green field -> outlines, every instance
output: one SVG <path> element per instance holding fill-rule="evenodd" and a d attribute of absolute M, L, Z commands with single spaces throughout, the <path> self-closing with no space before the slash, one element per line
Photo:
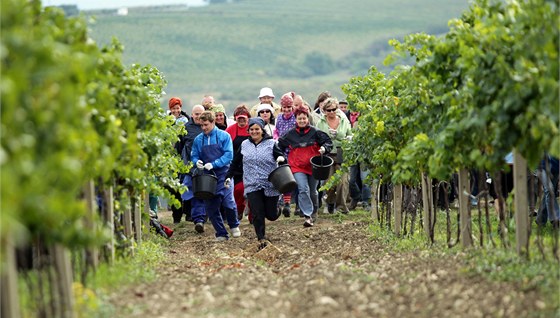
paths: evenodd
<path fill-rule="evenodd" d="M 174 7 L 130 8 L 127 17 L 99 11 L 92 13 L 96 22 L 91 24 L 92 36 L 101 46 L 109 43 L 114 36 L 125 46 L 123 59 L 125 63 L 151 64 L 164 72 L 168 84 L 162 104 L 171 96 L 179 96 L 185 99 L 188 106 L 199 103 L 204 94 L 213 94 L 230 112 L 239 103 L 255 104 L 260 87 L 271 86 L 278 98 L 287 91 L 296 91 L 312 104 L 320 91 L 327 90 L 342 98 L 341 86 L 354 76 L 365 74 L 371 65 L 386 70 L 381 63 L 391 49 L 386 42 L 391 38 L 401 39 L 404 35 L 417 32 L 440 34 L 447 32 L 447 21 L 458 16 L 469 6 L 466 0 L 358 0 L 336 1 L 304 0 L 246 0 L 195 8 Z"/>

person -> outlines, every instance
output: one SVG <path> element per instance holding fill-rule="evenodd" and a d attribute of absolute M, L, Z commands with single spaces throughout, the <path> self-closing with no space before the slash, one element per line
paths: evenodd
<path fill-rule="evenodd" d="M 542 184 L 544 195 L 538 210 L 537 215 L 535 220 L 538 225 L 543 226 L 549 221 L 553 224 L 554 227 L 559 227 L 560 211 L 557 199 L 558 193 L 559 170 L 560 170 L 558 158 L 552 156 L 547 154 L 545 158 L 541 161 L 537 170 L 537 175 Z"/>
<path fill-rule="evenodd" d="M 244 104 L 240 104 L 235 109 L 233 114 L 236 122 L 225 130 L 231 137 L 233 143 L 234 159 L 241 146 L 241 143 L 249 137 L 247 126 L 250 115 L 249 110 Z M 234 184 L 234 197 L 238 213 L 238 218 L 242 220 L 246 205 L 246 201 L 244 195 L 243 172 L 238 170 L 233 176 Z M 252 221 L 251 217 L 248 221 Z"/>
<path fill-rule="evenodd" d="M 175 117 L 175 125 L 185 125 L 189 121 L 189 117 L 182 109 L 182 100 L 177 97 L 171 97 L 168 102 L 169 113 Z M 186 215 L 185 219 L 188 220 L 189 216 L 185 205 L 182 200 L 180 192 L 171 188 L 167 187 L 168 191 L 172 194 L 175 199 L 180 202 L 179 206 L 171 205 L 172 215 L 174 224 L 178 224 L 181 220 L 183 215 Z M 184 135 L 179 135 L 179 140 L 173 145 L 176 151 L 180 156 L 184 145 Z M 182 184 L 185 175 L 181 173 L 177 177 Z"/>
<path fill-rule="evenodd" d="M 215 104 L 209 109 L 214 112 L 216 119 L 215 123 L 217 127 L 222 130 L 226 130 L 228 126 L 227 117 L 225 110 L 225 107 L 221 104 Z"/>
<path fill-rule="evenodd" d="M 338 104 L 340 111 L 344 113 L 349 121 L 350 121 L 350 113 L 348 109 L 348 102 L 345 100 L 340 100 Z"/>
<path fill-rule="evenodd" d="M 239 150 L 234 159 L 230 168 L 229 176 L 234 175 L 233 170 L 242 170 L 243 178 L 243 183 L 245 184 L 244 193 L 247 197 L 253 216 L 253 224 L 257 238 L 260 244 L 260 248 L 266 247 L 267 242 L 265 231 L 265 220 L 274 221 L 278 219 L 279 215 L 276 205 L 278 200 L 279 194 L 268 179 L 269 174 L 276 168 L 279 163 L 283 163 L 285 159 L 282 152 L 273 138 L 266 133 L 264 120 L 258 117 L 249 119 L 248 129 L 250 136 L 247 140 L 243 141 Z"/>
<path fill-rule="evenodd" d="M 330 152 L 332 148 L 332 142 L 329 136 L 325 133 L 309 125 L 310 112 L 305 108 L 299 108 L 295 110 L 297 126 L 289 131 L 283 136 L 279 138 L 278 143 L 279 148 L 285 153 L 289 148 L 288 161 L 297 184 L 298 190 L 298 204 L 305 218 L 304 227 L 310 227 L 314 225 L 313 217 L 316 215 L 317 207 L 317 181 L 312 175 L 312 168 L 310 159 L 315 156 Z"/>
<path fill-rule="evenodd" d="M 258 117 L 262 118 L 265 123 L 264 129 L 268 136 L 273 136 L 276 129 L 275 126 L 275 117 L 273 113 L 274 111 L 272 105 L 270 104 L 262 103 L 264 104 L 260 104 L 257 110 Z"/>
<path fill-rule="evenodd" d="M 200 116 L 200 125 L 203 133 L 198 135 L 194 140 L 191 155 L 191 160 L 199 170 L 212 171 L 217 178 L 217 184 L 214 198 L 204 200 L 205 210 L 216 232 L 215 236 L 217 241 L 225 241 L 230 238 L 224 224 L 220 209 L 222 205 L 233 237 L 240 237 L 239 221 L 237 218 L 237 211 L 233 196 L 230 179 L 226 177 L 231 162 L 233 158 L 233 147 L 232 140 L 228 133 L 219 129 L 215 125 L 215 119 L 213 111 L 204 111 Z"/>
<path fill-rule="evenodd" d="M 282 109 L 282 114 L 279 115 L 276 121 L 275 138 L 277 140 L 280 136 L 284 136 L 288 131 L 296 126 L 296 117 L 293 110 L 295 101 L 294 102 L 294 97 L 296 96 L 294 92 L 290 92 L 284 94 L 281 98 L 280 104 Z M 289 217 L 291 213 L 290 208 L 290 204 L 292 196 L 292 193 L 283 193 L 282 196 L 283 205 L 282 207 L 282 213 L 285 217 Z M 287 152 L 285 155 L 287 156 Z"/>
<path fill-rule="evenodd" d="M 209 95 L 205 95 L 202 100 L 201 103 L 205 110 L 210 110 L 215 103 L 215 100 L 213 96 Z"/>
<path fill-rule="evenodd" d="M 187 187 L 186 191 L 182 193 L 182 199 L 184 203 L 188 219 L 192 220 L 196 232 L 200 233 L 204 233 L 204 225 L 206 221 L 206 215 L 203 200 L 200 199 L 193 196 L 192 187 L 192 173 L 190 170 L 183 180 L 183 184 Z M 193 106 L 191 112 L 191 120 L 187 123 L 186 128 L 187 133 L 184 139 L 184 146 L 181 153 L 181 156 L 185 165 L 191 161 L 191 153 L 193 144 L 196 137 L 202 133 L 202 129 L 200 126 L 200 116 L 204 111 L 204 107 L 199 104 Z"/>
<path fill-rule="evenodd" d="M 250 113 L 251 117 L 257 117 L 258 112 L 258 108 L 260 104 L 270 104 L 273 106 L 275 118 L 279 115 L 281 111 L 281 107 L 277 104 L 273 102 L 273 101 L 275 97 L 271 88 L 267 87 L 263 87 L 260 91 L 258 98 L 259 99 L 259 103 L 255 105 L 251 108 Z"/>
<path fill-rule="evenodd" d="M 175 117 L 175 124 L 182 123 L 180 124 L 185 124 L 188 122 L 189 118 L 187 114 L 182 110 L 182 100 L 177 97 L 173 97 L 168 101 L 169 113 Z"/>
<path fill-rule="evenodd" d="M 365 209 L 369 209 L 370 205 L 371 193 L 371 188 L 365 181 L 369 173 L 366 167 L 364 162 L 358 162 L 350 167 L 349 178 L 349 192 L 351 200 L 348 207 L 350 211 L 354 210 L 357 206 L 360 201 L 361 201 Z M 358 120 L 360 113 L 355 111 L 350 110 L 350 122 L 352 129 L 356 129 L 358 124 Z"/>
<path fill-rule="evenodd" d="M 325 100 L 322 104 L 322 113 L 316 125 L 316 128 L 328 134 L 333 142 L 333 151 L 327 154 L 334 159 L 334 164 L 330 166 L 329 178 L 333 175 L 341 168 L 342 162 L 342 141 L 352 139 L 352 132 L 350 122 L 342 112 L 337 112 L 339 102 L 336 98 L 330 97 Z M 336 187 L 332 187 L 326 192 L 327 196 L 326 200 L 328 213 L 334 213 L 335 209 L 335 205 L 342 213 L 347 214 L 349 211 L 346 201 L 348 196 L 349 188 L 348 173 L 343 173 Z"/>

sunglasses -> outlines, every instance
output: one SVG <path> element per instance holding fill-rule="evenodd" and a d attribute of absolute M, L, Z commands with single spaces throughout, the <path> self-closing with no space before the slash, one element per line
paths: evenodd
<path fill-rule="evenodd" d="M 269 110 L 263 110 L 259 112 L 259 114 L 262 113 L 271 113 L 271 111 Z"/>
<path fill-rule="evenodd" d="M 328 112 L 334 112 L 338 109 L 337 108 L 333 108 L 331 109 L 326 109 L 323 111 Z"/>

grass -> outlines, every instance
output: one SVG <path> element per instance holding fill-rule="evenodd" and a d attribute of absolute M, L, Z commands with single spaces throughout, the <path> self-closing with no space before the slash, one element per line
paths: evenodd
<path fill-rule="evenodd" d="M 214 94 L 218 102 L 224 103 L 229 113 L 239 103 L 256 104 L 259 89 L 264 86 L 271 86 L 278 97 L 284 92 L 293 90 L 302 94 L 312 105 L 318 93 L 327 89 L 342 98 L 340 86 L 348 82 L 351 77 L 365 74 L 371 65 L 384 69 L 382 61 L 390 50 L 387 41 L 392 38 L 401 38 L 407 34 L 418 32 L 440 34 L 447 31 L 447 21 L 458 16 L 468 7 L 468 1 L 423 0 L 421 4 L 413 0 L 384 1 L 380 0 L 352 0 L 348 1 L 294 0 L 279 1 L 267 0 L 244 0 L 185 10 L 171 7 L 166 10 L 130 8 L 128 16 L 118 16 L 97 11 L 86 12 L 94 16 L 97 22 L 90 24 L 92 38 L 101 45 L 108 44 L 113 36 L 126 46 L 123 58 L 126 63 L 149 64 L 155 66 L 165 74 L 168 81 L 167 95 L 186 98 L 188 106 L 199 102 L 204 94 Z M 314 52 L 326 54 L 334 64 L 334 69 L 322 75 L 311 72 L 305 61 L 307 55 Z"/>

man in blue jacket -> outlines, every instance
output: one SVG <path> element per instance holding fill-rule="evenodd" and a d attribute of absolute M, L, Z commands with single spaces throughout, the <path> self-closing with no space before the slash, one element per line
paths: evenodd
<path fill-rule="evenodd" d="M 199 170 L 213 171 L 218 179 L 214 198 L 205 200 L 205 210 L 216 232 L 216 241 L 227 241 L 229 237 L 220 212 L 220 205 L 224 207 L 227 221 L 232 233 L 232 237 L 238 237 L 242 235 L 239 229 L 239 222 L 237 218 L 237 210 L 233 196 L 233 190 L 230 179 L 226 177 L 231 162 L 233 158 L 233 144 L 230 135 L 226 132 L 219 129 L 215 126 L 215 118 L 213 111 L 204 111 L 200 116 L 200 126 L 203 133 L 198 135 L 195 139 L 193 143 L 191 155 L 191 160 Z"/>

